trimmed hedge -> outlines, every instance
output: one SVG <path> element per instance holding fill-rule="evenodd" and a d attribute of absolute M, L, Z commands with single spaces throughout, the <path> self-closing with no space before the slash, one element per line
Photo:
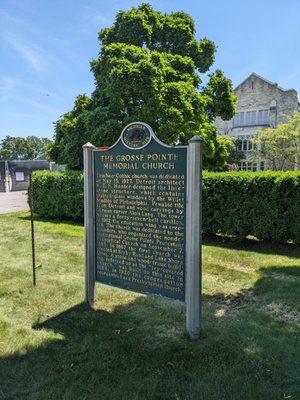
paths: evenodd
<path fill-rule="evenodd" d="M 226 172 L 216 173 L 204 172 L 203 177 L 203 233 L 232 235 L 238 238 L 244 238 L 249 235 L 262 239 L 276 240 L 283 242 L 290 240 L 300 243 L 300 172 L 280 172 L 267 171 L 263 172 Z M 32 176 L 35 211 L 39 215 L 50 218 L 62 218 L 83 219 L 83 176 L 81 172 L 37 171 Z"/>
<path fill-rule="evenodd" d="M 203 233 L 232 235 L 241 239 L 251 235 L 258 238 L 285 242 L 291 240 L 300 243 L 300 172 L 289 171 L 283 172 L 267 171 L 263 172 L 238 172 L 204 173 L 203 182 Z"/>
<path fill-rule="evenodd" d="M 81 172 L 73 171 L 63 172 L 59 171 L 41 170 L 33 173 L 32 178 L 32 186 L 35 212 L 39 215 L 47 218 L 56 219 L 56 218 L 82 220 L 84 213 L 83 175 Z"/>

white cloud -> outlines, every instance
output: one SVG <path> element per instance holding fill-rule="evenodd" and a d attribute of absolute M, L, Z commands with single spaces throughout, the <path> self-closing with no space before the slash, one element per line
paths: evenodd
<path fill-rule="evenodd" d="M 31 43 L 26 43 L 22 41 L 18 38 L 6 35 L 6 36 L 2 35 L 2 38 L 5 40 L 16 50 L 32 69 L 35 72 L 40 75 L 48 70 L 48 66 L 43 51 L 35 45 Z"/>
<path fill-rule="evenodd" d="M 53 70 L 53 67 L 61 64 L 59 59 L 45 50 L 49 42 L 53 43 L 54 42 L 62 44 L 62 39 L 51 37 L 43 35 L 35 26 L 24 19 L 10 14 L 3 9 L 0 8 L 0 37 L 4 43 L 6 43 L 10 48 L 14 50 L 19 57 L 26 62 L 33 72 L 40 76 L 44 75 L 44 74 Z M 44 46 L 41 45 L 41 38 L 44 42 Z"/>
<path fill-rule="evenodd" d="M 28 23 L 25 19 L 10 14 L 5 10 L 1 8 L 0 9 L 0 14 L 2 29 L 6 29 L 10 27 L 15 27 L 17 26 L 22 28 L 26 28 L 27 31 L 36 32 L 32 24 Z"/>
<path fill-rule="evenodd" d="M 294 69 L 296 70 L 292 70 L 289 74 L 283 74 L 280 80 L 280 85 L 285 87 L 286 88 L 293 88 L 293 85 L 295 81 L 299 81 L 300 74 L 298 69 Z M 299 88 L 295 88 L 296 89 L 298 89 Z"/>
<path fill-rule="evenodd" d="M 27 103 L 33 107 L 52 114 L 59 116 L 61 113 L 60 111 L 50 106 L 45 105 L 40 102 L 36 101 L 32 99 L 22 97 L 21 100 Z"/>
<path fill-rule="evenodd" d="M 12 78 L 8 77 L 6 78 L 2 78 L 0 82 L 0 101 L 3 102 L 4 102 L 10 99 L 12 94 L 12 90 L 13 90 L 16 84 L 16 81 Z"/>
<path fill-rule="evenodd" d="M 79 21 L 77 28 L 81 33 L 90 35 L 90 34 L 94 35 L 103 28 L 111 25 L 114 18 L 114 14 L 110 11 L 102 11 L 104 12 L 97 11 L 92 7 L 87 5 L 80 8 L 80 13 L 78 16 Z"/>

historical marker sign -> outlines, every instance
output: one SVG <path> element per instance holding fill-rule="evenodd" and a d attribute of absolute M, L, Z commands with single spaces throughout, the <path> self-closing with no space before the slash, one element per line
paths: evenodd
<path fill-rule="evenodd" d="M 168 147 L 157 142 L 148 127 L 141 124 L 132 124 L 122 132 L 121 139 L 112 147 L 106 151 L 94 151 L 96 239 L 96 279 L 101 282 L 138 291 L 158 294 L 184 301 L 185 291 L 185 262 L 186 166 L 187 147 Z"/>
<path fill-rule="evenodd" d="M 200 214 L 200 156 L 196 181 L 192 179 L 193 167 L 198 163 L 189 163 L 188 159 L 193 160 L 197 154 L 191 146 L 200 145 L 196 138 L 190 146 L 167 146 L 158 140 L 149 125 L 137 121 L 125 127 L 118 141 L 111 148 L 97 149 L 90 145 L 85 145 L 85 191 L 86 205 L 85 209 L 86 233 L 86 250 L 87 302 L 93 302 L 94 281 L 146 293 L 152 293 L 187 302 L 187 309 L 194 309 L 187 319 L 191 321 L 191 315 L 200 314 L 199 299 L 200 276 L 199 271 L 200 224 L 194 229 Z M 199 316 L 192 324 L 193 333 L 188 329 L 192 337 L 196 338 L 199 330 Z M 196 205 L 198 209 L 194 214 L 192 208 Z M 198 302 L 193 297 L 198 296 Z M 190 197 L 189 204 L 186 197 Z M 196 285 L 193 278 L 197 280 Z"/>

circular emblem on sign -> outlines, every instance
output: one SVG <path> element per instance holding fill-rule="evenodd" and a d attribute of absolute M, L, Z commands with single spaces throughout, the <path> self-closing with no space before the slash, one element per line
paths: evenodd
<path fill-rule="evenodd" d="M 124 144 L 126 146 L 132 149 L 140 149 L 144 147 L 150 142 L 152 134 L 152 130 L 151 129 L 147 124 L 139 122 L 135 122 L 137 123 L 132 123 L 126 126 L 123 131 L 121 137 Z"/>

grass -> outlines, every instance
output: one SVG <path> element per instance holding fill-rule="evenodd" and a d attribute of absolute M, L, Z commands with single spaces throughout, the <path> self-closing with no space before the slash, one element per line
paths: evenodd
<path fill-rule="evenodd" d="M 240 399 L 247 400 L 300 399 L 299 376 L 300 349 L 299 345 L 300 249 L 294 246 L 267 244 L 251 241 L 240 244 L 224 239 L 206 239 L 203 251 L 203 331 L 201 340 L 192 343 L 184 332 L 184 305 L 98 284 L 96 309 L 88 309 L 83 302 L 83 229 L 81 224 L 38 221 L 36 225 L 37 260 L 42 266 L 37 272 L 37 287 L 33 288 L 31 282 L 31 261 L 30 224 L 26 213 L 0 215 L 0 400 L 66 399 L 70 400 L 115 399 L 136 400 L 145 399 L 204 400 Z"/>

